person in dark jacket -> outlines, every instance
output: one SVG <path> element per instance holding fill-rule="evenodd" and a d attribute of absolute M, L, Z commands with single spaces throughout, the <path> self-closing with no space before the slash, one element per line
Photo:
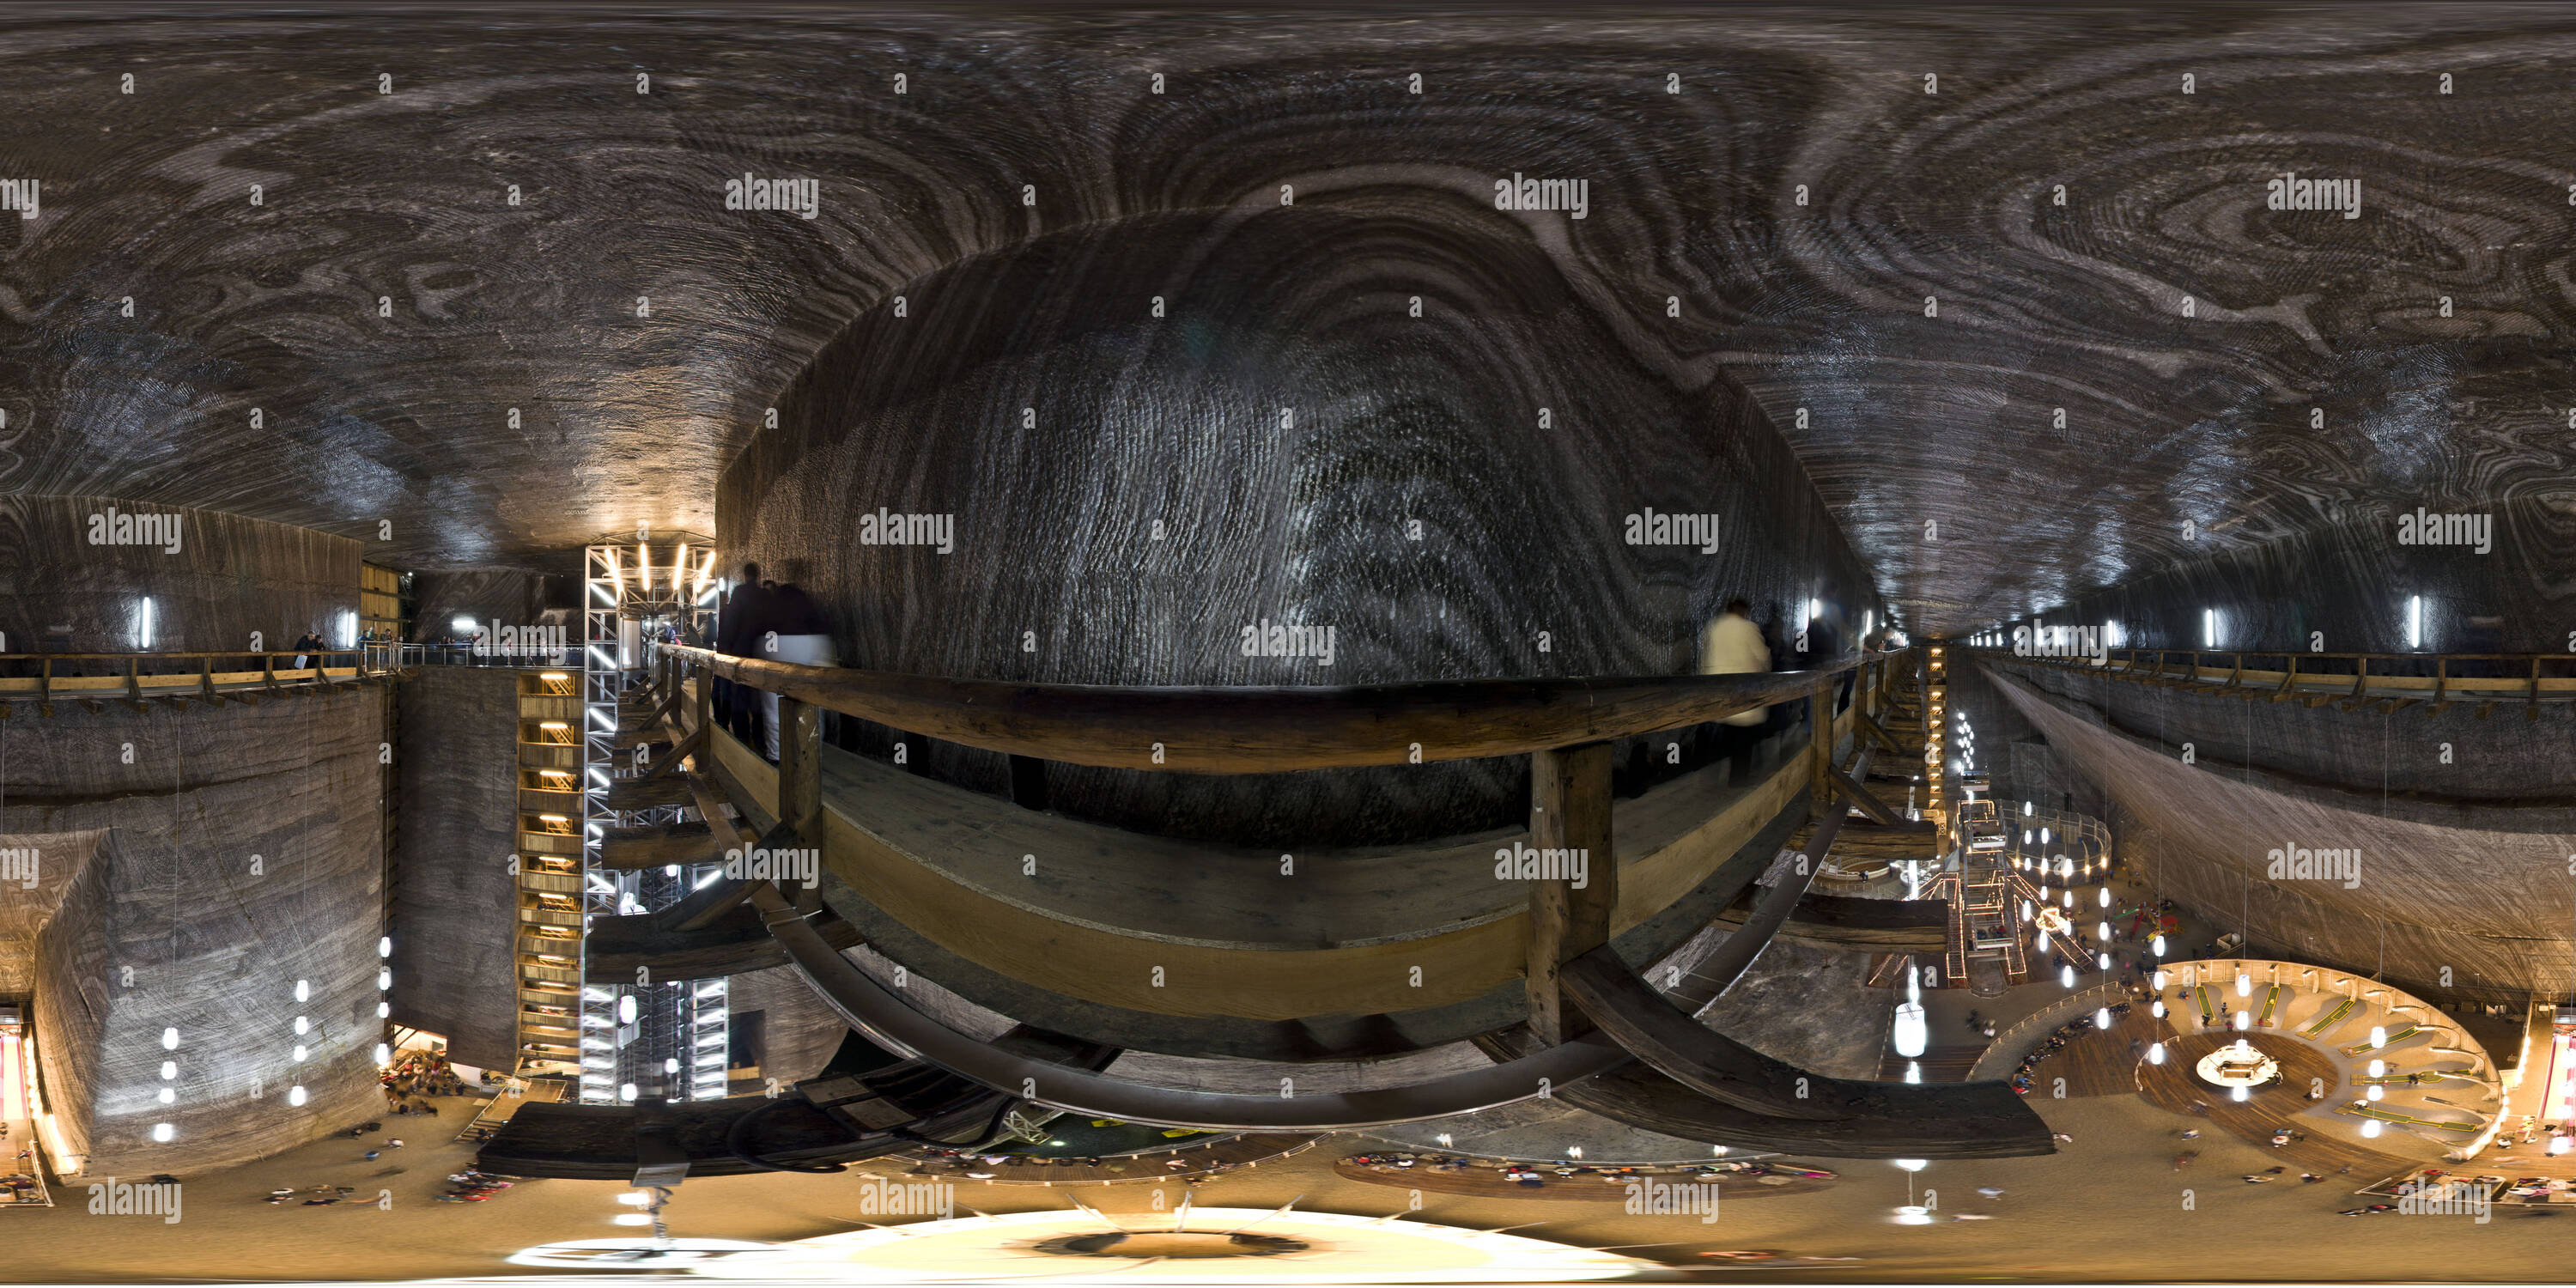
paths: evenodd
<path fill-rule="evenodd" d="M 768 628 L 762 623 L 771 593 L 762 583 L 760 565 L 746 561 L 741 568 L 741 582 L 727 596 L 718 613 L 715 652 L 731 657 L 757 656 L 759 632 Z M 760 707 L 749 688 L 719 680 L 716 692 L 720 721 L 748 745 L 759 746 Z"/>

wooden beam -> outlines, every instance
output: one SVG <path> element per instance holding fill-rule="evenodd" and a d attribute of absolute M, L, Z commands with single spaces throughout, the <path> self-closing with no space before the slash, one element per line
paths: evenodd
<path fill-rule="evenodd" d="M 666 751 L 640 779 L 648 781 L 662 776 L 669 772 L 686 757 L 704 746 L 708 735 L 707 727 L 702 725 Z"/>
<path fill-rule="evenodd" d="M 1905 750 L 1882 725 L 1867 713 L 1861 713 L 1857 719 L 1857 725 L 1861 732 L 1887 750 L 1901 755 L 1905 755 Z"/>
<path fill-rule="evenodd" d="M 829 862 L 823 855 L 827 832 L 821 793 L 821 709 L 792 697 L 780 697 L 777 714 L 780 755 L 778 770 L 778 816 L 781 826 L 795 835 L 790 845 L 815 850 L 818 857 L 818 880 L 797 893 L 796 904 L 800 912 L 820 908 L 819 870 Z"/>
<path fill-rule="evenodd" d="M 1587 1031 L 1589 1024 L 1563 1001 L 1558 972 L 1561 963 L 1606 944 L 1617 899 L 1618 874 L 1611 829 L 1611 743 L 1598 742 L 1535 753 L 1531 758 L 1531 846 L 1540 851 L 1584 851 L 1584 885 L 1577 889 L 1569 879 L 1542 879 L 1532 883 L 1526 980 L 1532 1027 L 1551 1046 Z"/>
<path fill-rule="evenodd" d="M 1832 689 L 1829 683 L 1812 691 L 1808 696 L 1811 730 L 1811 745 L 1809 750 L 1811 811 L 1819 817 L 1841 808 L 1836 802 L 1834 787 Z"/>
<path fill-rule="evenodd" d="M 1671 1004 L 1606 948 L 1567 964 L 1566 984 L 1615 1041 L 1662 1074 L 1725 1104 L 1767 1117 L 1812 1123 L 1806 1130 L 1837 1140 L 1840 1149 L 1931 1157 L 2049 1153 L 2050 1128 L 2005 1081 L 1918 1084 L 1852 1081 L 1812 1073 L 1768 1056 L 1708 1028 Z"/>
<path fill-rule="evenodd" d="M 1906 820 L 1891 807 L 1880 801 L 1862 784 L 1841 768 L 1828 763 L 1829 786 L 1838 790 L 1854 807 L 1858 808 L 1873 821 L 1886 827 L 1902 831 L 1930 833 L 1936 830 L 1933 823 Z"/>

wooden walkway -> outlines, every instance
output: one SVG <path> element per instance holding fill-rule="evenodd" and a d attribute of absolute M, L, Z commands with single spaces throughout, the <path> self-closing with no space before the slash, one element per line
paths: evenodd
<path fill-rule="evenodd" d="M 1967 1046 L 1929 1046 L 1917 1061 L 1909 1061 L 1889 1048 L 1884 1052 L 1878 1080 L 1903 1082 L 1908 1063 L 1919 1064 L 1922 1082 L 1965 1082 L 1971 1068 L 1986 1049 L 1983 1045 Z"/>
<path fill-rule="evenodd" d="M 489 1139 L 528 1102 L 551 1103 L 563 1100 L 568 1086 L 564 1080 L 556 1078 L 534 1078 L 526 1081 L 524 1093 L 515 1094 L 506 1090 L 494 1094 L 481 1105 L 478 1112 L 463 1128 L 456 1139 L 464 1143 L 474 1143 Z"/>
<path fill-rule="evenodd" d="M 2170 1041 L 2166 1063 L 2139 1068 L 2140 1091 L 2150 1103 L 2182 1116 L 2207 1119 L 2212 1126 L 2253 1143 L 2267 1144 L 2275 1129 L 2285 1126 L 2307 1137 L 2273 1149 L 2284 1165 L 2328 1176 L 2351 1175 L 2367 1182 L 2415 1165 L 2408 1158 L 2369 1150 L 2311 1130 L 2317 1122 L 2302 1116 L 2315 1102 L 2304 1099 L 2313 1079 L 2322 1080 L 2327 1102 L 2335 1100 L 2341 1075 L 2331 1059 L 2307 1043 L 2274 1033 L 2246 1033 L 2251 1045 L 2280 1062 L 2283 1080 L 2255 1090 L 2246 1102 L 2235 1102 L 2219 1090 L 2201 1083 L 2191 1070 L 2199 1059 L 2239 1036 L 2232 1033 L 2183 1035 Z M 2206 1105 L 2204 1112 L 2194 1112 L 2194 1101 Z"/>

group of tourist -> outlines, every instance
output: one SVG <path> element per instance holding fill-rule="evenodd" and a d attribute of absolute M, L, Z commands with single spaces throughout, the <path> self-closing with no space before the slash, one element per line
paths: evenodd
<path fill-rule="evenodd" d="M 463 1084 L 446 1058 L 434 1052 L 413 1050 L 404 1052 L 389 1066 L 380 1072 L 379 1081 L 393 1112 L 399 1115 L 422 1114 L 437 1116 L 437 1105 L 421 1097 L 461 1095 L 464 1091 Z"/>
<path fill-rule="evenodd" d="M 798 584 L 764 580 L 759 563 L 743 563 L 740 582 L 727 594 L 718 612 L 711 649 L 719 654 L 814 666 L 838 665 L 829 623 L 820 605 Z M 712 695 L 715 717 L 748 746 L 758 750 L 774 763 L 778 757 L 778 695 L 718 678 Z"/>

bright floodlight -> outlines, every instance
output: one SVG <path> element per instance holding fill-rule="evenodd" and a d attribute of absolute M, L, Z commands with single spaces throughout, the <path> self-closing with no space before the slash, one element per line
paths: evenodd
<path fill-rule="evenodd" d="M 2097 1010 L 2094 1020 L 2098 1029 L 2106 1029 L 2112 1026 L 2113 1020 L 2112 1013 L 2106 1006 Z"/>
<path fill-rule="evenodd" d="M 1924 1169 L 1928 1164 L 1926 1160 L 1916 1159 L 1891 1159 L 1895 1166 L 1910 1172 L 1918 1172 Z"/>
<path fill-rule="evenodd" d="M 2165 1062 L 2166 1053 L 2163 1045 L 2160 1041 L 2151 1045 L 2147 1054 L 2149 1062 L 2160 1066 Z"/>
<path fill-rule="evenodd" d="M 1907 1001 L 1899 1006 L 1895 1013 L 1892 1035 L 1892 1042 L 1898 1055 L 1910 1059 L 1921 1057 L 1928 1046 L 1928 1026 L 1924 1008 L 1919 1002 Z"/>
<path fill-rule="evenodd" d="M 2231 1098 L 2235 1101 L 2241 1102 L 2246 1101 L 2250 1098 L 2248 1089 L 2244 1086 L 2239 1085 L 2232 1088 Z"/>

